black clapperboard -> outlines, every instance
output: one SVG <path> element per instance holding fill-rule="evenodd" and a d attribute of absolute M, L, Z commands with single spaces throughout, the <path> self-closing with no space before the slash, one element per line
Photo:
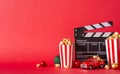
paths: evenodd
<path fill-rule="evenodd" d="M 113 32 L 87 32 L 85 31 L 92 30 L 103 28 L 109 27 L 113 25 L 113 22 L 111 21 L 107 22 L 104 22 L 96 24 L 89 25 L 77 28 L 74 29 L 75 45 L 75 59 L 77 60 L 84 61 L 85 59 L 93 56 L 96 55 L 100 56 L 101 58 L 105 60 L 106 64 L 107 62 L 106 50 L 105 43 L 105 39 L 113 34 Z"/>

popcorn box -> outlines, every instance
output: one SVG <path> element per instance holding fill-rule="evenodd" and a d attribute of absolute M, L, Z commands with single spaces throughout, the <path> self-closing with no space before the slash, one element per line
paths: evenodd
<path fill-rule="evenodd" d="M 74 52 L 73 54 L 73 44 L 69 45 L 70 44 L 59 44 L 59 48 L 60 56 L 61 68 L 72 68 L 72 64 L 73 56 Z"/>
<path fill-rule="evenodd" d="M 112 64 L 117 64 L 119 68 L 120 66 L 120 57 L 119 56 L 120 52 L 119 54 L 120 50 L 120 39 L 118 38 L 110 38 L 105 40 L 106 48 L 107 59 L 108 63 L 110 66 L 111 68 L 112 66 Z"/>

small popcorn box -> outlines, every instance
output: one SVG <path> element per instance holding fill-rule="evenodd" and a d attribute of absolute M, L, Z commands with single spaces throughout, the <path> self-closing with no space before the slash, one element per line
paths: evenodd
<path fill-rule="evenodd" d="M 119 57 L 118 53 L 119 55 L 120 45 L 120 40 L 119 35 L 116 31 L 114 34 L 105 40 L 106 47 L 107 59 L 108 63 L 112 69 L 114 64 L 119 65 L 116 67 L 120 67 Z"/>
<path fill-rule="evenodd" d="M 61 68 L 72 68 L 72 64 L 73 56 L 73 46 L 72 42 L 66 39 L 65 41 L 63 40 L 60 42 L 59 47 L 60 56 Z"/>

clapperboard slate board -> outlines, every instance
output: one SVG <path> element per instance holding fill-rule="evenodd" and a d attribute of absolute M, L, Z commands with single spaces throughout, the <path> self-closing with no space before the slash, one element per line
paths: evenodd
<path fill-rule="evenodd" d="M 108 22 L 104 22 L 96 24 L 89 25 L 77 28 L 74 29 L 75 45 L 75 56 L 76 60 L 84 61 L 86 58 L 91 57 L 94 55 L 98 55 L 99 56 L 106 61 L 107 64 L 106 50 L 105 43 L 105 39 L 114 33 L 112 32 L 87 32 L 85 31 L 92 30 L 103 28 L 109 27 L 113 25 L 113 22 L 111 21 Z"/>

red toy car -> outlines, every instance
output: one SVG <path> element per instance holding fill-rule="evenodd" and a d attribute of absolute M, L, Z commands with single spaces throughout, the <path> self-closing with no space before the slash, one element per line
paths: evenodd
<path fill-rule="evenodd" d="M 89 58 L 82 62 L 80 65 L 81 68 L 90 69 L 100 68 L 104 68 L 105 64 L 104 60 L 97 56 L 95 57 Z"/>

